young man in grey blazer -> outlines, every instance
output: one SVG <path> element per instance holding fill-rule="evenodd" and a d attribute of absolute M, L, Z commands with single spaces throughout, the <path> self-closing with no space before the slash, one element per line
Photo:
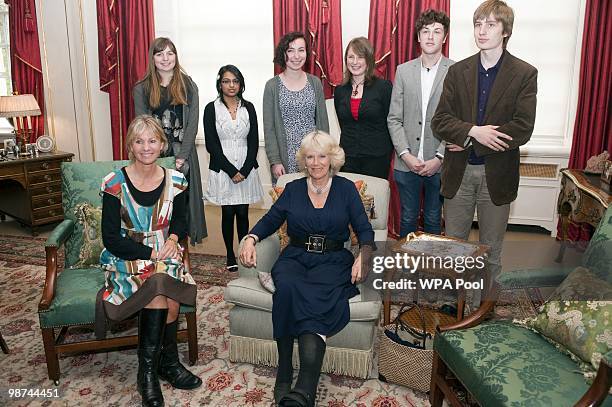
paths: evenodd
<path fill-rule="evenodd" d="M 444 144 L 432 130 L 430 124 L 442 91 L 442 85 L 447 72 L 453 61 L 442 56 L 442 48 L 446 40 L 449 28 L 449 17 L 443 12 L 430 9 L 422 13 L 416 21 L 417 40 L 421 48 L 421 56 L 398 66 L 391 98 L 391 103 L 387 121 L 390 134 L 396 153 L 394 168 L 394 178 L 397 184 L 401 203 L 400 235 L 403 237 L 416 230 L 420 204 L 420 194 L 423 186 L 425 191 L 424 210 L 424 222 L 425 232 L 439 234 L 441 220 L 440 167 L 444 158 Z"/>
<path fill-rule="evenodd" d="M 445 228 L 448 235 L 464 239 L 468 238 L 476 208 L 478 217 L 480 242 L 491 246 L 488 259 L 491 281 L 501 270 L 501 252 L 510 210 L 510 203 L 516 199 L 519 181 L 520 146 L 528 142 L 533 132 L 536 111 L 537 69 L 510 54 L 505 47 L 512 33 L 514 17 L 513 10 L 502 0 L 487 0 L 478 7 L 473 16 L 474 38 L 480 52 L 455 64 L 449 69 L 438 106 L 432 122 L 432 128 L 446 143 L 446 152 L 442 170 L 442 194 L 445 198 Z"/>

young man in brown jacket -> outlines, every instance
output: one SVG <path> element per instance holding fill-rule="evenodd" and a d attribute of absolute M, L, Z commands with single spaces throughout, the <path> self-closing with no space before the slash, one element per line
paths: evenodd
<path fill-rule="evenodd" d="M 445 198 L 444 207 L 446 234 L 467 240 L 476 208 L 478 217 L 480 242 L 491 246 L 489 257 L 489 271 L 493 279 L 501 270 L 501 252 L 510 210 L 510 203 L 516 199 L 519 181 L 520 146 L 528 142 L 533 132 L 536 111 L 537 71 L 534 67 L 510 54 L 505 48 L 512 33 L 514 17 L 513 10 L 502 0 L 487 0 L 478 7 L 473 16 L 475 42 L 481 52 L 451 66 L 445 80 L 441 97 L 431 124 L 433 130 L 447 143 L 442 170 L 442 184 L 441 193 Z"/>

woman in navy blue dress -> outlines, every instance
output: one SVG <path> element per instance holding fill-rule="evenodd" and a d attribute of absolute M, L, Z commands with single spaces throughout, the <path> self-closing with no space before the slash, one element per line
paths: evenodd
<path fill-rule="evenodd" d="M 325 349 L 326 338 L 337 333 L 347 325 L 350 318 L 348 299 L 360 293 L 354 284 L 364 278 L 361 267 L 361 258 L 365 250 L 355 259 L 352 253 L 344 248 L 344 242 L 349 239 L 349 223 L 358 237 L 361 246 L 371 249 L 374 239 L 374 233 L 366 215 L 362 202 L 353 182 L 345 178 L 335 175 L 344 162 L 344 152 L 329 134 L 319 131 L 315 131 L 304 137 L 296 158 L 307 177 L 288 183 L 280 197 L 270 210 L 255 226 L 245 240 L 240 256 L 241 262 L 248 268 L 256 263 L 255 243 L 275 232 L 286 219 L 290 243 L 283 251 L 271 271 L 276 290 L 273 296 L 272 316 L 274 333 L 279 355 L 279 363 L 274 391 L 275 401 L 282 406 L 313 406 Z M 295 387 L 291 390 L 293 370 L 291 360 L 295 337 L 298 341 L 300 369 Z"/>

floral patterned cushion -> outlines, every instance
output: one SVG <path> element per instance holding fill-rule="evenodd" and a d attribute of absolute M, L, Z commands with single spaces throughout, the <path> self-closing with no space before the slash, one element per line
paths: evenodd
<path fill-rule="evenodd" d="M 538 315 L 534 318 L 521 321 L 517 321 L 540 333 L 549 339 L 563 351 L 568 351 L 589 365 L 581 364 L 588 376 L 592 376 L 599 366 L 602 355 L 608 352 L 612 347 L 612 285 L 600 279 L 584 267 L 577 267 L 552 294 L 551 299 L 541 306 Z"/>
<path fill-rule="evenodd" d="M 76 205 L 74 210 L 77 221 L 82 229 L 82 243 L 79 254 L 79 261 L 73 266 L 77 268 L 84 268 L 92 266 L 98 267 L 100 264 L 100 255 L 104 247 L 102 240 L 101 227 L 102 209 L 87 202 Z"/>
<path fill-rule="evenodd" d="M 268 292 L 273 293 L 275 292 L 275 286 L 270 273 L 266 272 L 259 271 L 258 274 L 258 278 L 262 287 L 264 287 Z"/>
<path fill-rule="evenodd" d="M 369 220 L 376 219 L 374 200 L 374 196 L 366 194 L 367 186 L 366 182 L 362 180 L 354 181 L 355 186 L 359 193 L 367 215 Z M 285 221 L 277 232 L 280 241 L 281 251 L 289 244 L 289 237 L 287 233 L 287 225 Z M 284 187 L 274 186 L 269 193 L 273 201 L 276 202 L 284 190 Z M 350 225 L 349 225 L 351 244 L 353 246 L 358 244 L 358 240 Z"/>
<path fill-rule="evenodd" d="M 589 385 L 583 375 L 576 371 L 576 364 L 566 355 L 560 352 L 540 335 L 530 330 L 506 321 L 496 321 L 481 324 L 470 329 L 449 331 L 435 336 L 433 348 L 481 406 L 563 406 L 574 405 L 587 390 Z M 603 405 L 612 405 L 612 399 Z"/>

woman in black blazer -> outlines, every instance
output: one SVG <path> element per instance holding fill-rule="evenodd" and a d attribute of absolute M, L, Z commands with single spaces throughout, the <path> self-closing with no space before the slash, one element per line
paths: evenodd
<path fill-rule="evenodd" d="M 207 199 L 222 207 L 222 233 L 227 253 L 227 269 L 232 272 L 237 270 L 236 258 L 233 250 L 234 232 L 234 219 L 235 217 L 239 242 L 249 231 L 248 210 L 249 204 L 261 200 L 263 192 L 257 169 L 258 133 L 257 117 L 253 105 L 242 97 L 245 87 L 243 76 L 236 66 L 227 65 L 220 68 L 216 83 L 218 98 L 205 107 L 203 121 L 206 146 L 210 156 Z"/>
<path fill-rule="evenodd" d="M 334 103 L 341 130 L 340 143 L 346 154 L 346 161 L 341 171 L 356 173 L 387 179 L 389 171 L 392 145 L 387 125 L 387 117 L 389 110 L 392 89 L 392 85 L 390 81 L 376 77 L 374 73 L 374 51 L 370 42 L 365 37 L 358 37 L 350 40 L 345 53 L 345 77 L 343 85 L 336 88 L 334 96 Z"/>

